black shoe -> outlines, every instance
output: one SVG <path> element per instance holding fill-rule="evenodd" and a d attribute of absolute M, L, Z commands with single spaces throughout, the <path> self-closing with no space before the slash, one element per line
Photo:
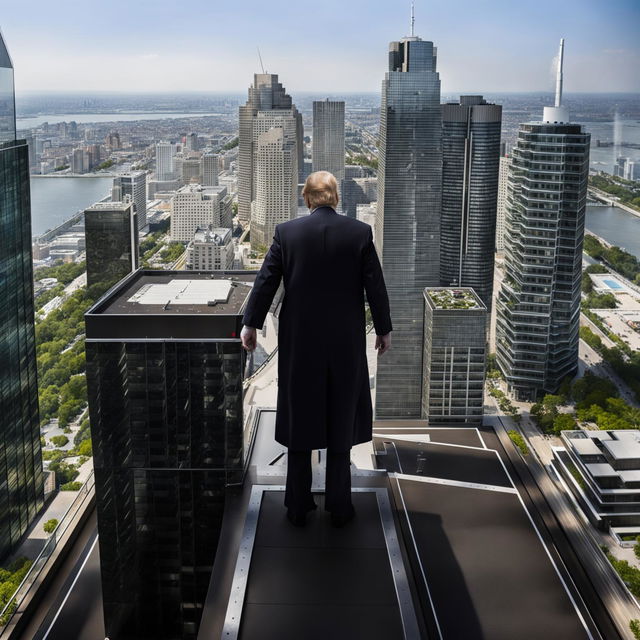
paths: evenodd
<path fill-rule="evenodd" d="M 306 512 L 311 511 L 317 508 L 317 504 L 314 503 L 313 506 L 309 507 L 304 513 L 294 513 L 291 509 L 287 508 L 287 517 L 292 524 L 299 527 L 304 526 L 306 522 Z"/>
<path fill-rule="evenodd" d="M 301 514 L 297 514 L 293 512 L 288 508 L 286 514 L 289 521 L 294 525 L 300 527 L 304 526 L 306 522 L 306 513 Z"/>
<path fill-rule="evenodd" d="M 355 510 L 353 506 L 351 506 L 351 510 L 346 514 L 339 514 L 331 513 L 331 522 L 334 527 L 342 527 L 354 518 L 355 514 Z"/>

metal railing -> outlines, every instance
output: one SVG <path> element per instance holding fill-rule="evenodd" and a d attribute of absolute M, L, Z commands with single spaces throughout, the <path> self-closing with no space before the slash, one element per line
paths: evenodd
<path fill-rule="evenodd" d="M 59 542 L 67 531 L 75 517 L 81 509 L 95 487 L 95 478 L 92 470 L 79 490 L 76 496 L 63 515 L 55 528 L 14 593 L 0 613 L 0 638 L 4 630 L 11 620 L 14 614 L 18 612 L 21 605 L 39 576 L 47 562 L 57 547 Z"/>

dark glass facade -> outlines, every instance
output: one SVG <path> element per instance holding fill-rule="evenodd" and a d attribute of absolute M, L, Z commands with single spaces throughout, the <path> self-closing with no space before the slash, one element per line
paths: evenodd
<path fill-rule="evenodd" d="M 15 140 L 15 121 L 13 113 L 13 72 L 7 52 L 0 36 L 0 395 L 0 559 L 10 554 L 43 505 L 44 491 L 40 437 L 35 342 L 29 169 L 28 148 L 26 140 Z"/>
<path fill-rule="evenodd" d="M 110 203 L 97 203 L 85 211 L 85 229 L 87 280 L 87 287 L 95 287 L 96 292 L 101 294 L 138 267 L 138 231 L 137 216 L 131 203 L 108 202 Z"/>
<path fill-rule="evenodd" d="M 162 307 L 151 316 L 147 310 L 112 316 L 101 311 L 138 274 L 139 270 L 114 288 L 87 313 L 87 381 L 94 460 L 101 569 L 106 634 L 113 640 L 164 639 L 196 640 L 208 588 L 222 522 L 227 485 L 241 483 L 243 474 L 242 375 L 246 357 L 238 338 L 223 338 L 222 334 L 239 336 L 241 314 L 218 318 L 210 311 L 195 315 L 184 314 L 175 306 L 160 317 Z M 132 287 L 121 296 L 126 300 L 136 291 Z"/>
<path fill-rule="evenodd" d="M 581 125 L 532 122 L 520 125 L 507 183 L 504 278 L 496 301 L 496 355 L 497 361 L 517 399 L 535 399 L 539 392 L 555 393 L 564 376 L 575 374 L 578 364 L 578 355 L 582 257 L 589 162 L 590 134 L 584 132 Z"/>
<path fill-rule="evenodd" d="M 423 291 L 426 286 L 440 286 L 440 234 L 442 167 L 442 135 L 439 75 L 436 70 L 436 50 L 434 43 L 411 37 L 390 44 L 389 68 L 382 85 L 378 182 L 378 204 L 376 220 L 376 245 L 384 270 L 393 326 L 393 348 L 378 363 L 376 386 L 375 415 L 377 419 L 420 418 L 422 383 Z"/>
<path fill-rule="evenodd" d="M 501 105 L 489 104 L 480 96 L 461 96 L 459 103 L 442 104 L 443 143 L 442 212 L 440 257 L 441 286 L 471 286 L 490 311 L 492 304 L 493 280 L 501 124 Z"/>

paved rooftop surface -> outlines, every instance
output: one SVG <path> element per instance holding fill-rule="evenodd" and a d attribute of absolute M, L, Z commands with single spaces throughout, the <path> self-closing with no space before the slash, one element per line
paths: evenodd
<path fill-rule="evenodd" d="M 237 275 L 225 275 L 184 271 L 180 272 L 156 273 L 152 275 L 145 273 L 131 280 L 128 286 L 111 297 L 96 311 L 100 314 L 179 314 L 238 314 L 251 290 L 256 274 Z M 213 307 L 206 304 L 210 300 L 219 300 Z M 226 285 L 220 283 L 226 280 L 234 284 Z"/>

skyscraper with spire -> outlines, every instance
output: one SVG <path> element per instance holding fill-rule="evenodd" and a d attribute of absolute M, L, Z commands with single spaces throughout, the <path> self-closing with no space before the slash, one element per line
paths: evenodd
<path fill-rule="evenodd" d="M 295 186 L 302 180 L 303 166 L 303 129 L 302 118 L 283 86 L 278 80 L 277 74 L 254 74 L 254 84 L 249 87 L 247 104 L 239 106 L 238 180 L 238 218 L 241 223 L 246 224 L 251 218 L 251 204 L 256 196 L 256 176 L 257 138 L 255 134 L 254 120 L 258 117 L 258 112 L 289 110 L 296 122 L 296 146 L 297 166 L 296 173 L 293 177 Z"/>
<path fill-rule="evenodd" d="M 560 41 L 555 103 L 553 107 L 544 107 L 543 120 L 520 124 L 507 183 L 505 234 L 505 273 L 497 299 L 496 350 L 497 361 L 517 399 L 532 400 L 541 392 L 555 392 L 564 377 L 573 375 L 577 371 L 581 285 L 581 271 L 589 162 L 590 136 L 581 125 L 570 122 L 568 110 L 562 104 L 562 69 L 564 41 Z"/>
<path fill-rule="evenodd" d="M 40 435 L 35 340 L 29 168 L 29 152 L 26 140 L 17 139 L 16 132 L 13 65 L 0 33 L 0 336 L 0 491 L 0 560 L 11 552 L 43 506 L 44 491 Z"/>
<path fill-rule="evenodd" d="M 439 75 L 436 70 L 437 50 L 431 41 L 424 41 L 413 33 L 414 18 L 412 5 L 411 35 L 389 45 L 389 66 L 382 84 L 379 143 L 378 204 L 376 223 L 376 245 L 383 265 L 394 327 L 392 349 L 378 360 L 375 403 L 375 415 L 377 419 L 421 418 L 422 362 L 424 288 L 440 285 L 440 237 L 442 158 L 442 136 Z"/>

